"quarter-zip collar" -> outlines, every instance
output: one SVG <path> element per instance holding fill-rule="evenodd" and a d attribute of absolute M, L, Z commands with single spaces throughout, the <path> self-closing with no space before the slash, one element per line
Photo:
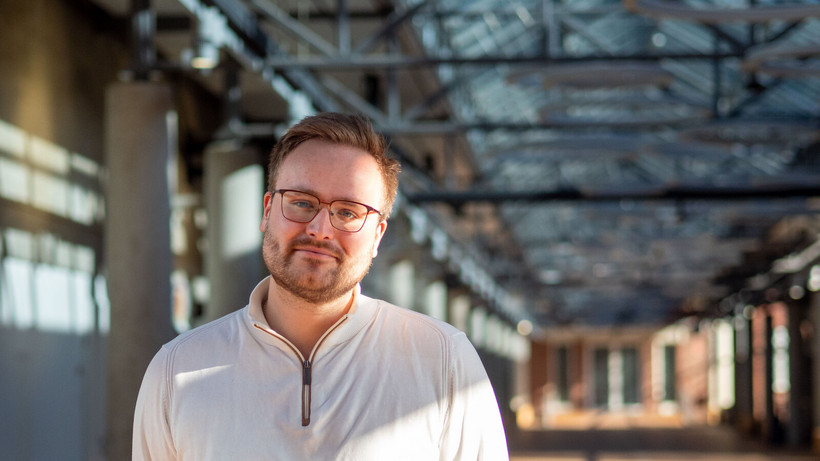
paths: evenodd
<path fill-rule="evenodd" d="M 313 365 L 319 351 L 323 352 L 350 339 L 366 325 L 375 316 L 375 303 L 368 298 L 364 298 L 367 302 L 361 303 L 360 287 L 357 283 L 348 312 L 323 333 L 312 349 L 309 357 L 305 358 L 301 352 L 286 338 L 269 327 L 263 313 L 263 305 L 270 281 L 270 276 L 258 284 L 251 294 L 249 304 L 244 310 L 243 320 L 249 328 L 252 335 L 263 343 L 275 346 L 295 356 L 301 362 L 302 370 L 302 427 L 310 425 L 311 409 L 311 393 Z"/>
<path fill-rule="evenodd" d="M 355 287 L 353 304 L 348 311 L 341 319 L 347 319 L 343 322 L 335 324 L 327 331 L 333 334 L 323 336 L 316 344 L 322 344 L 322 349 L 326 351 L 339 344 L 346 342 L 352 338 L 373 319 L 377 308 L 376 301 L 360 294 L 360 284 Z M 244 307 L 243 319 L 253 336 L 261 342 L 279 347 L 285 347 L 280 340 L 271 336 L 271 332 L 281 338 L 281 336 L 269 327 L 263 313 L 263 302 L 267 296 L 270 277 L 268 276 L 255 287 L 250 296 L 248 306 Z M 291 344 L 289 347 L 296 347 Z"/>
<path fill-rule="evenodd" d="M 326 338 L 335 330 L 348 320 L 347 316 L 343 316 L 323 334 L 314 346 L 309 356 L 306 360 L 301 352 L 287 339 L 274 331 L 258 323 L 254 323 L 254 327 L 287 345 L 299 359 L 302 365 L 302 393 L 301 397 L 302 401 L 302 427 L 310 425 L 311 409 L 312 366 L 317 352 Z"/>

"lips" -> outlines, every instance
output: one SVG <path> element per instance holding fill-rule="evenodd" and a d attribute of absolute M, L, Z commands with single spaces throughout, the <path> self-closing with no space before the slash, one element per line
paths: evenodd
<path fill-rule="evenodd" d="M 330 258 L 339 259 L 338 253 L 336 251 L 326 248 L 319 247 L 315 246 L 309 246 L 304 245 L 300 246 L 293 247 L 293 252 L 303 252 L 308 253 L 317 257 L 325 257 Z"/>

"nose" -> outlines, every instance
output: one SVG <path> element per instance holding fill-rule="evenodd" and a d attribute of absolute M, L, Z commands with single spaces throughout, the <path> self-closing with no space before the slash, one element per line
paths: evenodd
<path fill-rule="evenodd" d="M 313 237 L 319 239 L 328 239 L 332 237 L 334 230 L 330 222 L 330 212 L 329 207 L 320 205 L 320 210 L 306 226 L 306 232 Z"/>

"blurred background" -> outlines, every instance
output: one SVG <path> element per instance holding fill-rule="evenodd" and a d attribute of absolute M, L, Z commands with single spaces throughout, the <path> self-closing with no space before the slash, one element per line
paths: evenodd
<path fill-rule="evenodd" d="M 363 284 L 364 292 L 447 321 L 466 332 L 479 351 L 496 390 L 512 452 L 522 459 L 606 459 L 602 452 L 666 451 L 701 445 L 751 460 L 768 450 L 814 459 L 820 451 L 820 35 L 820 5 L 814 0 L 214 0 L 2 0 L 0 12 L 0 460 L 129 460 L 133 407 L 144 369 L 159 346 L 177 334 L 244 306 L 251 288 L 266 275 L 259 251 L 266 154 L 292 123 L 319 111 L 362 112 L 390 139 L 390 151 L 403 165 L 399 200 L 378 257 Z"/>

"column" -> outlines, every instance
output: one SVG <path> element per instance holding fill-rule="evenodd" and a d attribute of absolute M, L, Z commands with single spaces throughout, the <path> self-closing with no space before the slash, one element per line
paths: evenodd
<path fill-rule="evenodd" d="M 530 375 L 529 391 L 535 415 L 535 421 L 540 424 L 545 416 L 544 412 L 546 401 L 550 373 L 548 367 L 548 353 L 550 349 L 546 343 L 542 341 L 533 341 L 531 345 L 530 368 L 529 377 Z M 554 375 L 551 381 L 556 382 Z"/>
<path fill-rule="evenodd" d="M 807 297 L 791 301 L 788 306 L 789 356 L 790 393 L 789 406 L 789 419 L 786 438 L 787 443 L 792 446 L 799 446 L 807 444 L 810 438 L 811 424 L 811 361 L 801 330 L 801 326 L 804 322 L 808 308 Z"/>
<path fill-rule="evenodd" d="M 428 284 L 425 289 L 424 304 L 422 312 L 430 316 L 444 321 L 448 321 L 447 314 L 447 287 L 445 283 L 439 280 L 440 281 L 434 281 Z"/>
<path fill-rule="evenodd" d="M 394 264 L 390 269 L 390 286 L 389 301 L 401 307 L 416 310 L 418 309 L 415 302 L 415 269 L 412 261 L 408 260 L 402 260 Z"/>
<path fill-rule="evenodd" d="M 171 293 L 170 278 L 172 263 L 170 244 L 170 211 L 168 177 L 167 173 L 172 139 L 176 139 L 169 122 L 172 109 L 171 92 L 167 84 L 144 82 L 114 84 L 106 91 L 106 109 L 105 144 L 108 175 L 105 233 L 105 263 L 110 303 L 110 333 L 108 341 L 108 459 L 130 459 L 133 413 L 139 387 L 147 365 L 160 346 L 175 335 L 171 325 Z"/>
<path fill-rule="evenodd" d="M 734 321 L 735 347 L 734 353 L 735 359 L 735 405 L 733 411 L 734 421 L 739 430 L 747 434 L 752 433 L 754 426 L 753 398 L 752 350 L 751 321 L 744 314 L 742 310 L 736 314 Z"/>
<path fill-rule="evenodd" d="M 820 395 L 817 390 L 820 382 L 820 334 L 817 333 L 820 331 L 820 294 L 813 292 L 808 295 L 811 297 L 809 304 L 810 320 L 814 330 L 811 347 L 813 354 L 812 371 L 813 393 L 812 398 L 813 420 L 812 445 L 816 453 L 820 453 Z"/>
<path fill-rule="evenodd" d="M 762 393 L 764 400 L 765 415 L 763 421 L 763 429 L 765 441 L 769 443 L 777 442 L 779 430 L 779 423 L 776 419 L 774 412 L 773 377 L 773 347 L 772 343 L 773 325 L 773 318 L 767 307 L 764 322 L 764 339 L 762 351 L 764 355 L 765 384 Z"/>
<path fill-rule="evenodd" d="M 204 178 L 204 187 L 206 207 L 208 217 L 207 234 L 208 247 L 205 253 L 205 271 L 210 287 L 209 300 L 202 316 L 196 323 L 201 324 L 221 317 L 245 306 L 251 291 L 259 281 L 267 275 L 261 255 L 262 233 L 259 229 L 263 214 L 263 198 L 265 191 L 265 177 L 261 154 L 254 147 L 242 146 L 232 140 L 211 144 L 205 151 Z"/>

